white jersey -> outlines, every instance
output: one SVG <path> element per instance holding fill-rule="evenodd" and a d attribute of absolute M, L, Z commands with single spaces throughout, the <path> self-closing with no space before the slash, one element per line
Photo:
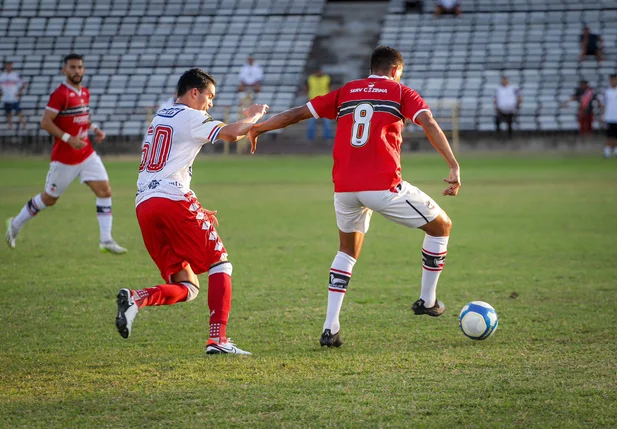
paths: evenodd
<path fill-rule="evenodd" d="M 144 138 L 142 149 L 142 157 L 137 184 L 136 205 L 152 197 L 159 197 L 174 200 L 186 200 L 186 194 L 193 194 L 190 188 L 193 162 L 204 144 L 210 142 L 214 143 L 220 131 L 225 124 L 212 118 L 207 112 L 193 109 L 183 104 L 174 104 L 172 107 L 158 111 L 152 121 Z"/>
<path fill-rule="evenodd" d="M 17 72 L 13 71 L 9 73 L 5 71 L 0 74 L 0 86 L 2 90 L 2 103 L 14 103 L 19 101 L 17 95 L 19 91 L 22 87 L 24 83 Z"/>

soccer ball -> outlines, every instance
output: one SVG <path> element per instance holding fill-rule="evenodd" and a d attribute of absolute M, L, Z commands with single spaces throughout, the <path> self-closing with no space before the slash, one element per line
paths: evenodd
<path fill-rule="evenodd" d="M 467 337 L 476 340 L 483 340 L 491 336 L 497 328 L 498 324 L 498 318 L 494 308 L 488 303 L 481 301 L 473 301 L 463 307 L 459 316 L 459 324 L 462 331 Z"/>

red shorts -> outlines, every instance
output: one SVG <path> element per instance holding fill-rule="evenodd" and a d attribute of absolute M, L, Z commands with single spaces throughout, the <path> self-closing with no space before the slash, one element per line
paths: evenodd
<path fill-rule="evenodd" d="M 212 265 L 218 262 L 227 260 L 227 252 L 220 239 L 214 225 L 215 218 L 204 209 L 195 198 L 185 201 L 177 201 L 155 197 L 142 202 L 137 206 L 136 211 L 145 246 L 165 281 L 170 281 L 170 276 L 181 271 L 189 264 L 195 274 L 200 274 L 208 271 Z"/>

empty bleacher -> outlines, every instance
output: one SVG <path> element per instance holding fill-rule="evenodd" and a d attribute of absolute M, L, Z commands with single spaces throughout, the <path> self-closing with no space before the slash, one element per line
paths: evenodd
<path fill-rule="evenodd" d="M 524 101 L 515 127 L 524 130 L 576 130 L 575 106 L 560 108 L 559 103 L 570 98 L 580 79 L 586 79 L 597 89 L 606 87 L 609 73 L 615 73 L 617 63 L 617 0 L 582 2 L 578 0 L 463 0 L 463 17 L 444 16 L 436 19 L 431 16 L 433 2 L 427 2 L 423 14 L 405 12 L 404 1 L 391 0 L 380 42 L 398 48 L 407 62 L 403 81 L 429 99 L 454 99 L 460 102 L 460 127 L 464 130 L 494 130 L 493 94 L 502 74 L 509 77 L 511 84 L 519 87 Z M 584 23 L 590 26 L 592 32 L 604 37 L 606 60 L 599 65 L 593 57 L 579 63 L 579 38 Z"/>
<path fill-rule="evenodd" d="M 248 55 L 253 54 L 264 70 L 264 83 L 257 101 L 269 103 L 273 112 L 289 108 L 293 103 L 322 13 L 324 0 L 101 0 L 94 2 L 67 0 L 1 0 L 2 12 L 0 19 L 0 59 L 14 61 L 14 67 L 27 82 L 28 87 L 22 100 L 22 107 L 29 120 L 29 128 L 35 130 L 49 95 L 64 78 L 60 73 L 62 56 L 73 51 L 85 55 L 86 77 L 83 83 L 90 88 L 93 120 L 101 124 L 109 135 L 142 135 L 147 111 L 172 95 L 178 76 L 189 67 L 199 67 L 211 73 L 218 80 L 217 93 L 213 115 L 223 117 L 223 107 L 237 104 L 238 74 Z"/>

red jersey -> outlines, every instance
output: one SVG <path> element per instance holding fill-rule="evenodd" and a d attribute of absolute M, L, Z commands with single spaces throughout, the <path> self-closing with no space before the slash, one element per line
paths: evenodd
<path fill-rule="evenodd" d="M 73 148 L 67 143 L 59 139 L 54 137 L 54 144 L 51 155 L 51 160 L 66 164 L 78 164 L 82 162 L 91 155 L 94 151 L 88 137 L 89 123 L 89 108 L 90 94 L 88 89 L 83 87 L 79 91 L 64 81 L 51 95 L 46 109 L 58 114 L 54 120 L 54 124 L 64 131 L 72 136 L 78 137 L 88 144 L 83 148 L 78 150 Z"/>
<path fill-rule="evenodd" d="M 314 98 L 306 104 L 315 118 L 337 119 L 338 123 L 333 150 L 334 166 L 332 171 L 335 192 L 352 192 L 390 189 L 401 183 L 400 153 L 403 127 L 406 117 L 415 123 L 417 116 L 424 111 L 431 112 L 423 99 L 413 90 L 395 81 L 382 76 L 371 75 L 367 78 L 349 82 L 342 87 L 325 95 Z"/>

